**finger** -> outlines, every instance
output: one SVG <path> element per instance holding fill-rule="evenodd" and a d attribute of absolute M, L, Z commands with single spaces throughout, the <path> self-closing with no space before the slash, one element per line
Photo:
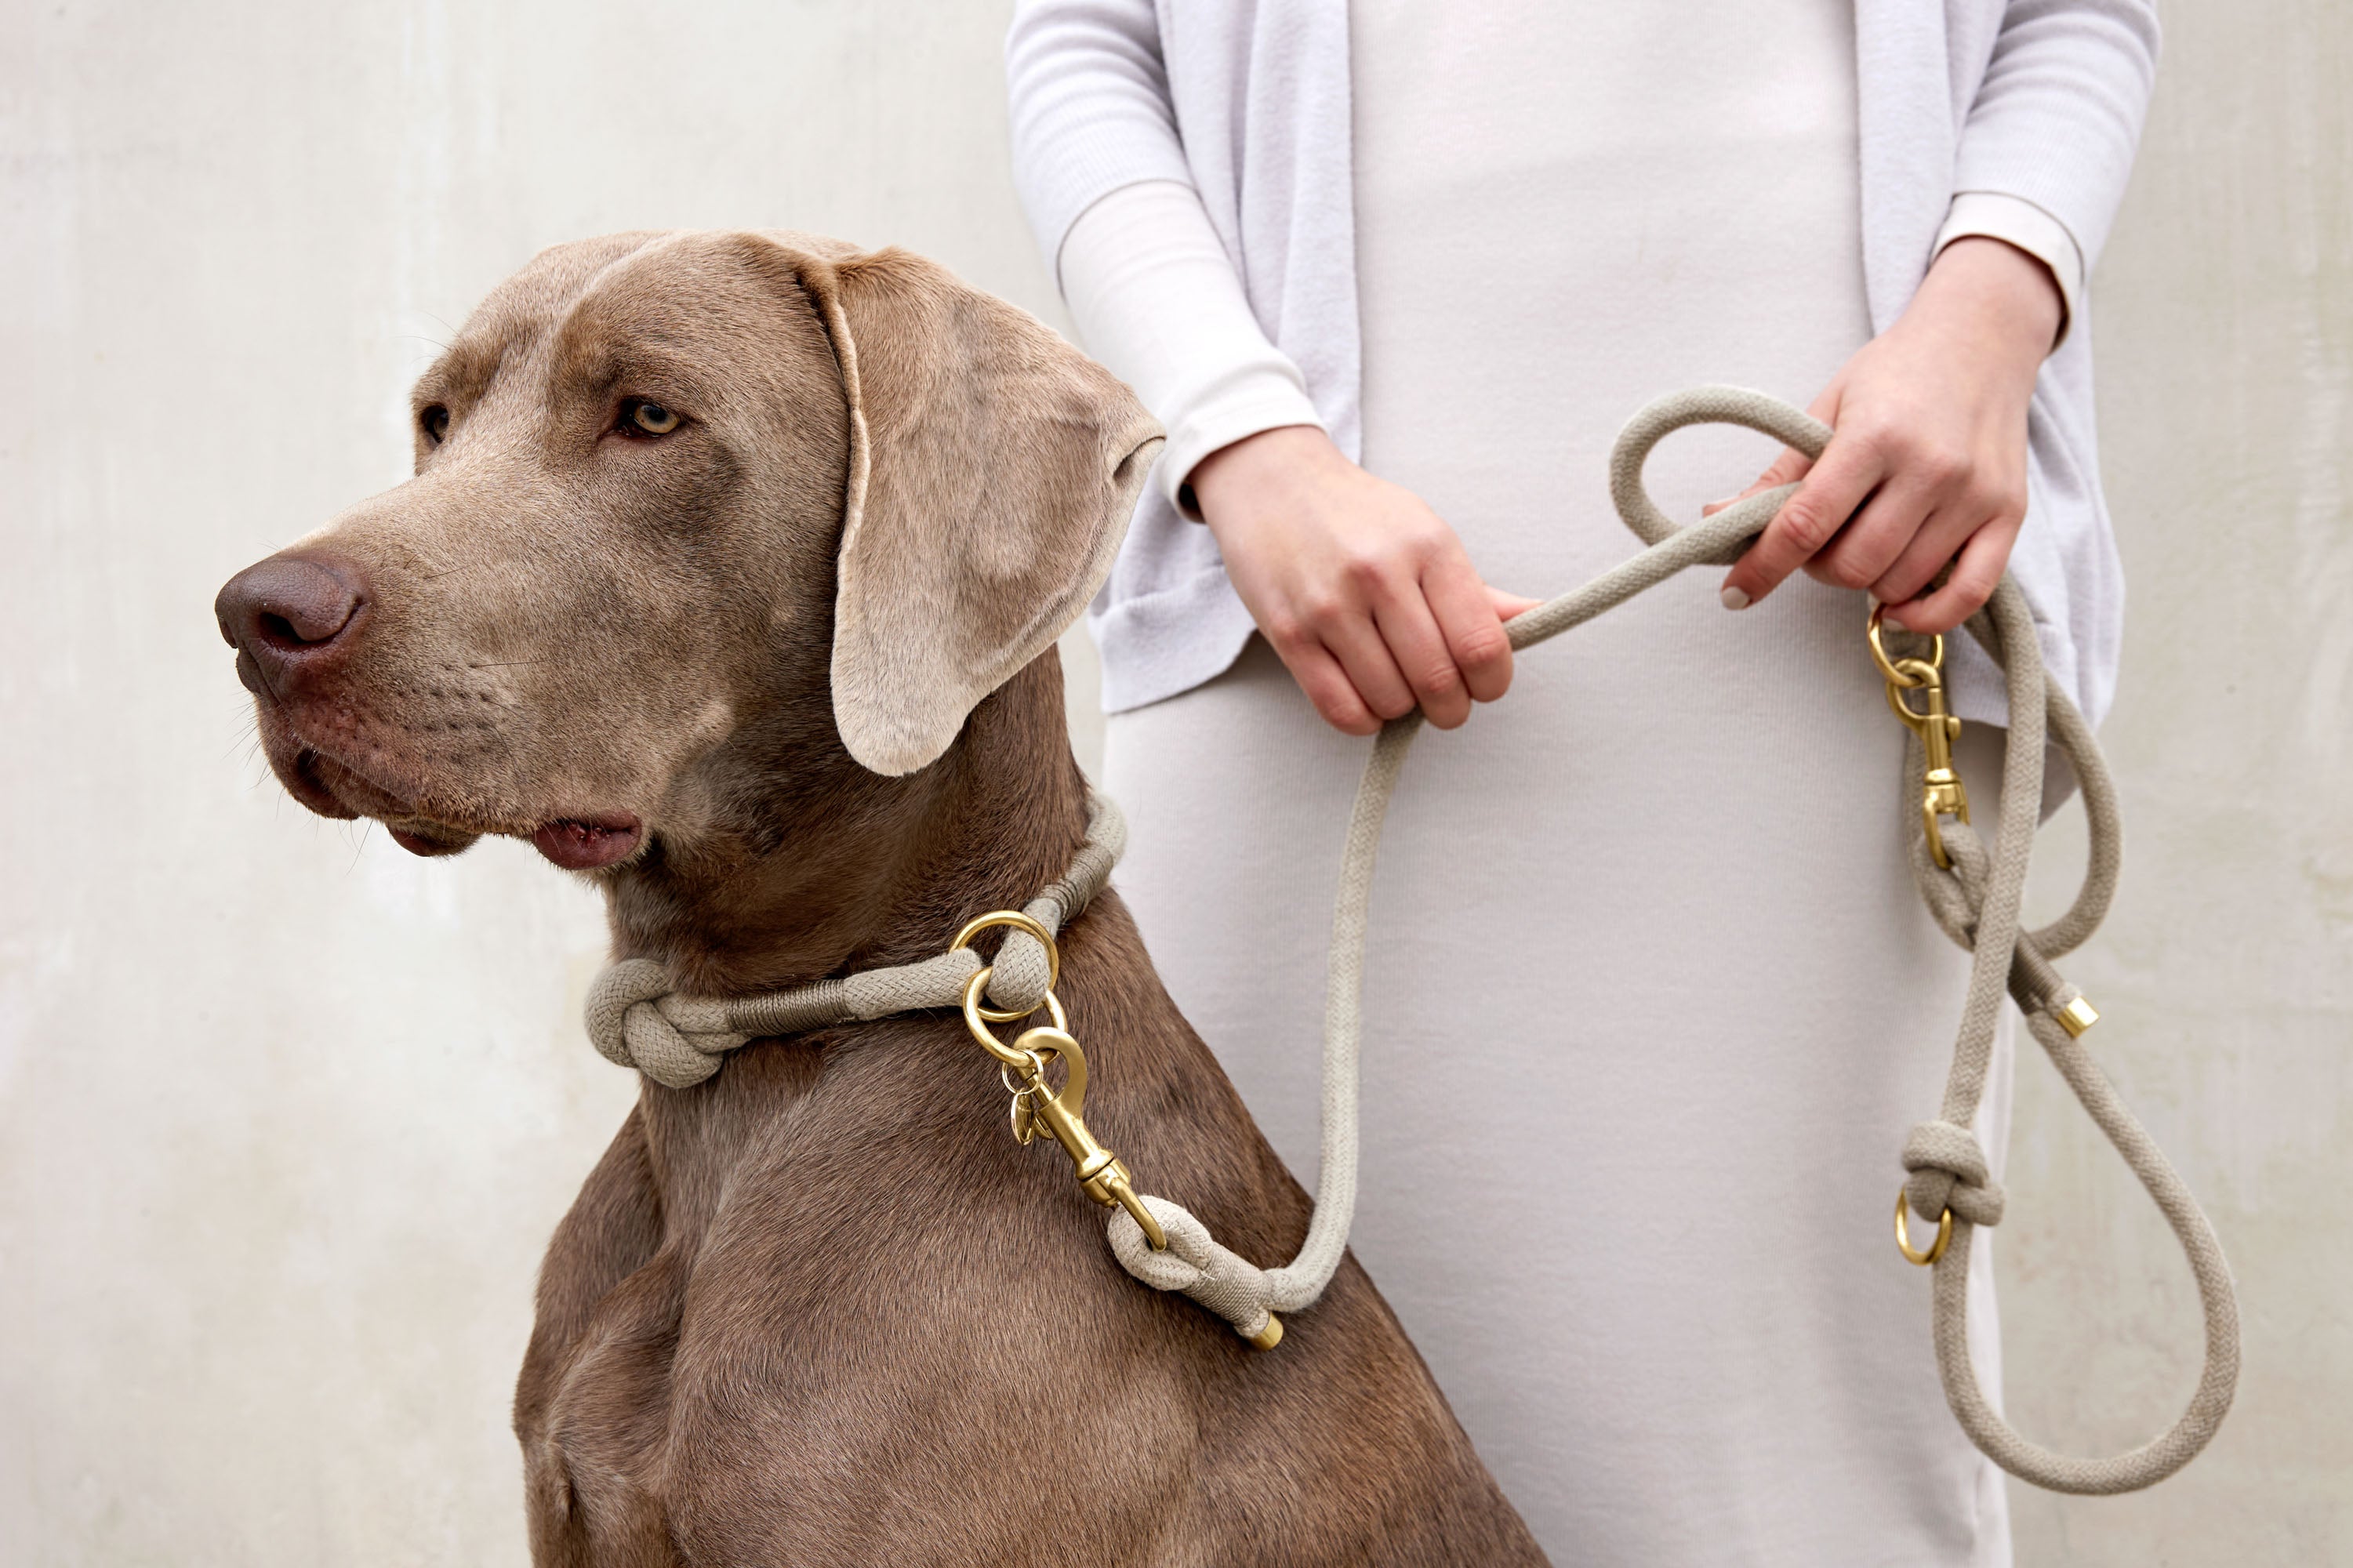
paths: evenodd
<path fill-rule="evenodd" d="M 1451 658 L 1470 698 L 1482 702 L 1495 700 L 1507 691 L 1512 679 L 1512 650 L 1502 623 L 1502 611 L 1465 557 L 1457 551 L 1432 563 L 1422 574 L 1422 588 Z M 1439 721 L 1437 713 L 1425 702 L 1433 722 Z"/>
<path fill-rule="evenodd" d="M 1277 652 L 1305 695 L 1326 722 L 1346 734 L 1369 736 L 1380 728 L 1381 720 L 1369 710 L 1338 662 L 1321 643 L 1311 638 L 1286 646 L 1276 644 Z"/>
<path fill-rule="evenodd" d="M 1926 591 L 1974 532 L 2000 518 L 1989 518 L 1982 510 L 1948 506 L 1934 510 L 1897 557 L 1869 587 L 1873 596 L 1887 606 L 1905 605 Z"/>
<path fill-rule="evenodd" d="M 1446 639 L 1426 599 L 1417 591 L 1411 596 L 1385 603 L 1375 608 L 1375 624 L 1393 661 L 1409 687 L 1413 701 L 1430 722 L 1440 729 L 1457 728 L 1468 716 L 1472 700 L 1461 671 L 1457 667 Z"/>
<path fill-rule="evenodd" d="M 1536 607 L 1546 601 L 1528 598 L 1482 583 L 1482 590 L 1501 618 L 1507 621 L 1526 611 Z"/>
<path fill-rule="evenodd" d="M 1842 443 L 1835 437 L 1801 483 L 1725 578 L 1719 595 L 1726 608 L 1740 609 L 1761 601 L 1799 567 L 1828 544 L 1884 475 L 1884 463 L 1875 450 L 1858 441 Z"/>
<path fill-rule="evenodd" d="M 2016 465 L 2016 482 L 2008 485 L 1984 480 L 1962 488 L 1958 493 L 1939 505 L 1926 525 L 1873 585 L 1873 593 L 1886 605 L 1903 604 L 1927 591 L 1935 578 L 1957 553 L 1966 541 L 1985 528 L 2000 525 L 2010 529 L 2013 538 L 2023 519 L 2028 500 L 2022 461 Z"/>
<path fill-rule="evenodd" d="M 1417 705 L 1413 691 L 1389 651 L 1386 640 L 1370 616 L 1358 612 L 1321 629 L 1323 645 L 1335 659 L 1365 706 L 1383 721 L 1402 716 Z"/>
<path fill-rule="evenodd" d="M 2003 519 L 1976 531 L 1962 546 L 1946 585 L 1910 604 L 1890 607 L 1889 616 L 1901 628 L 1924 633 L 1942 633 L 1953 630 L 1985 605 L 1999 583 L 2020 531 L 2020 520 Z"/>
<path fill-rule="evenodd" d="M 1793 448 L 1784 448 L 1782 452 L 1749 487 L 1730 498 L 1706 503 L 1702 508 L 1703 518 L 1708 517 L 1767 489 L 1801 479 L 1811 468 L 1813 460 Z"/>
<path fill-rule="evenodd" d="M 1820 581 L 1859 591 L 1875 584 L 1900 558 L 1927 523 L 1940 497 L 1938 488 L 1927 480 L 1900 474 L 1875 490 L 1826 546 L 1804 565 L 1807 573 Z M 1952 540 L 1957 545 L 1965 531 Z"/>

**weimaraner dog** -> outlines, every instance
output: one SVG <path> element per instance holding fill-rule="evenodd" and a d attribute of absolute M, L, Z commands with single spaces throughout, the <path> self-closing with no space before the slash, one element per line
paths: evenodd
<path fill-rule="evenodd" d="M 1064 872 L 1086 833 L 1085 785 L 1066 742 L 1056 637 L 1104 575 L 1160 435 L 1128 390 L 1032 319 L 914 256 L 780 232 L 624 233 L 547 250 L 489 297 L 415 390 L 416 476 L 230 580 L 216 605 L 278 777 L 315 813 L 375 818 L 420 856 L 512 834 L 604 890 L 616 957 L 656 959 L 686 994 L 732 997 L 937 954 L 968 916 L 1025 901 Z M 534 1559 L 540 1565 L 1505 1563 L 1543 1561 L 1389 1310 L 1353 1258 L 1276 1350 L 1253 1351 L 1219 1319 L 1123 1273 L 1069 1167 L 1014 1142 L 995 1075 L 951 1008 L 754 1041 L 688 1089 L 649 1082 L 551 1244 L 515 1405 Z M 1060 994 L 1092 1059 L 1092 1122 L 1106 1142 L 1242 1256 L 1271 1265 L 1299 1247 L 1310 1205 L 1158 982 L 1126 910 L 1108 892 L 1065 929 Z"/>

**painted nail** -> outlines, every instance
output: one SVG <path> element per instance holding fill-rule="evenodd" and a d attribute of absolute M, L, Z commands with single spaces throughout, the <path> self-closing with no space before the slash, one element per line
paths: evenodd
<path fill-rule="evenodd" d="M 1893 610 L 1883 611 L 1883 621 L 1885 626 L 1898 631 L 1906 631 L 1910 630 L 1898 613 Z"/>
<path fill-rule="evenodd" d="M 1719 598 L 1722 605 L 1726 610 L 1736 611 L 1748 607 L 1752 602 L 1748 595 L 1737 586 L 1726 584 L 1720 591 Z"/>

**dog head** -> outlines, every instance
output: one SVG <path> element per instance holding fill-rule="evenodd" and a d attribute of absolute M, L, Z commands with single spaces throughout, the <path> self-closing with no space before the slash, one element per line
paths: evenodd
<path fill-rule="evenodd" d="M 925 767 L 951 746 L 975 704 L 1052 644 L 1106 574 L 1160 434 L 1126 388 L 1034 320 L 914 256 L 777 232 L 617 235 L 547 250 L 481 303 L 414 392 L 416 476 L 230 580 L 216 604 L 275 773 L 301 803 L 325 816 L 374 816 L 416 853 L 454 853 L 487 832 L 528 837 L 556 864 L 592 871 L 627 862 L 659 835 L 689 840 L 726 807 L 727 776 L 697 764 L 751 725 L 770 736 L 769 753 L 895 776 Z"/>

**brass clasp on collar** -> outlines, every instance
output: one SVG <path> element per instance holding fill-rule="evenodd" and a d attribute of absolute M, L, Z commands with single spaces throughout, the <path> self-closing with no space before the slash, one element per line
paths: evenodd
<path fill-rule="evenodd" d="M 1164 1229 L 1135 1192 L 1126 1166 L 1094 1137 L 1082 1118 L 1089 1075 L 1083 1050 L 1068 1030 L 1065 1011 L 1050 986 L 1059 976 L 1059 952 L 1053 937 L 1040 923 L 1020 911 L 1000 910 L 976 918 L 961 931 L 955 944 L 964 947 L 977 931 L 1001 925 L 1023 931 L 1045 945 L 1050 981 L 1039 1005 L 1052 1023 L 1027 1029 L 1008 1045 L 995 1035 L 989 1022 L 1012 1022 L 1032 1016 L 984 1006 L 981 1002 L 994 969 L 984 965 L 966 982 L 962 999 L 965 1019 L 973 1037 L 999 1064 L 1000 1079 L 1012 1097 L 1011 1123 L 1017 1140 L 1027 1146 L 1041 1130 L 1052 1136 L 1072 1161 L 1075 1175 L 1088 1196 L 1100 1205 L 1122 1207 L 1132 1216 L 1155 1251 L 1168 1246 Z M 1065 1082 L 1058 1092 L 1048 1081 L 1047 1067 L 1058 1059 L 1066 1066 Z"/>

